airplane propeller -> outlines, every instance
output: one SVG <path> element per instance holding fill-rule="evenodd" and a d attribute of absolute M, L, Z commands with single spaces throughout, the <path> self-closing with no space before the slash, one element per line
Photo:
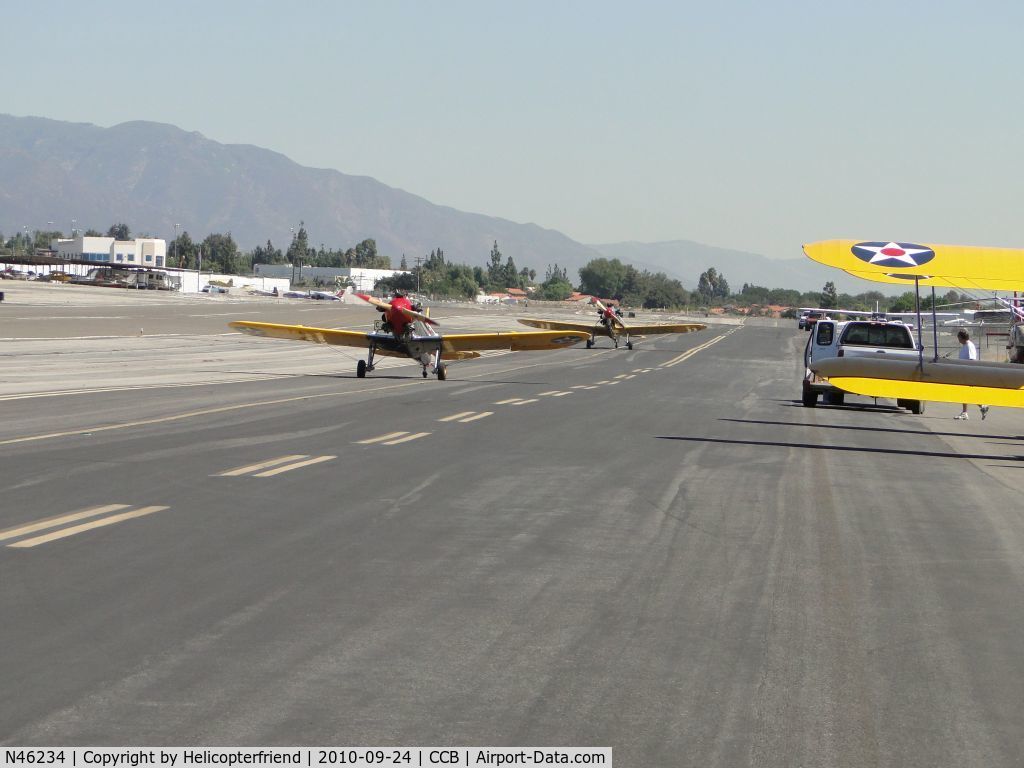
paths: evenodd
<path fill-rule="evenodd" d="M 356 293 L 355 295 L 372 305 L 387 312 L 391 312 L 397 310 L 410 317 L 421 321 L 427 324 L 435 326 L 440 326 L 439 322 L 431 318 L 426 314 L 417 311 L 405 306 L 394 307 L 391 303 L 386 302 L 366 294 Z"/>
<path fill-rule="evenodd" d="M 591 297 L 591 303 L 597 306 L 598 310 L 602 313 L 602 316 L 608 316 L 609 309 L 598 299 L 595 297 Z M 620 327 L 625 328 L 624 322 L 613 312 L 611 312 L 610 316 L 615 324 L 619 325 Z"/>

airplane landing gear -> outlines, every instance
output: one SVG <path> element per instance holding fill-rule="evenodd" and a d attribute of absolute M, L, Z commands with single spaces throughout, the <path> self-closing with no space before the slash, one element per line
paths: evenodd
<path fill-rule="evenodd" d="M 367 360 L 359 360 L 357 363 L 357 369 L 356 374 L 358 378 L 364 378 L 367 372 L 372 372 L 375 367 L 373 363 L 375 349 L 375 345 L 371 345 L 369 349 L 368 358 Z"/>
<path fill-rule="evenodd" d="M 633 344 L 631 341 L 627 341 L 626 346 L 628 350 L 632 350 L 633 348 Z"/>
<path fill-rule="evenodd" d="M 427 378 L 428 374 L 426 367 L 424 367 L 422 371 L 422 376 L 423 378 Z"/>
<path fill-rule="evenodd" d="M 586 344 L 586 348 L 589 349 L 593 347 L 594 343 L 593 339 L 587 339 Z"/>
<path fill-rule="evenodd" d="M 446 367 L 444 363 L 438 362 L 436 373 L 438 380 L 442 381 L 446 380 Z"/>

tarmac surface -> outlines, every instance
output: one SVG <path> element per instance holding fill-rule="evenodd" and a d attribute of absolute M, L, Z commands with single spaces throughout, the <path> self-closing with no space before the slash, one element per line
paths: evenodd
<path fill-rule="evenodd" d="M 629 352 L 601 339 L 593 350 L 498 354 L 450 365 L 448 381 L 421 378 L 417 364 L 388 359 L 364 380 L 354 377 L 359 351 L 256 338 L 230 332 L 227 321 L 246 319 L 370 329 L 377 312 L 336 303 L 178 296 L 4 281 L 0 321 L 0 745 L 187 746 L 611 746 L 617 766 L 1019 766 L 1024 762 L 1024 517 L 1019 500 L 1024 457 L 1024 415 L 1006 408 L 954 422 L 959 406 L 932 403 L 921 416 L 851 395 L 844 406 L 800 407 L 803 334 L 791 320 L 771 325 L 715 323 L 703 332 L 646 339 Z M 442 332 L 519 328 L 512 310 L 436 307 Z"/>

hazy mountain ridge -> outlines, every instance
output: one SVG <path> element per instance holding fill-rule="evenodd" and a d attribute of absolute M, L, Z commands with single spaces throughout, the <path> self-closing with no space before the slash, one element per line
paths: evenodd
<path fill-rule="evenodd" d="M 133 232 L 172 239 L 177 223 L 194 238 L 228 231 L 244 250 L 270 241 L 277 247 L 287 248 L 293 227 L 304 221 L 312 247 L 347 248 L 371 237 L 396 268 L 403 254 L 410 260 L 442 247 L 449 261 L 484 266 L 495 240 L 504 256 L 511 256 L 519 268 L 534 268 L 541 277 L 549 264 L 565 267 L 574 281 L 577 269 L 596 257 L 616 258 L 652 272 L 664 272 L 692 289 L 703 271 L 712 266 L 725 275 L 734 291 L 745 283 L 817 291 L 830 279 L 842 290 L 857 293 L 876 287 L 800 258 L 781 260 L 682 240 L 660 243 L 631 242 L 593 246 L 581 244 L 554 230 L 439 205 L 366 176 L 348 175 L 335 170 L 303 167 L 278 152 L 250 145 L 223 144 L 167 124 L 134 120 L 108 128 L 43 118 L 0 115 L 0 233 L 52 228 L 69 231 L 74 218 L 76 228 L 103 230 L 115 223 L 126 222 Z"/>
<path fill-rule="evenodd" d="M 225 145 L 168 125 L 138 121 L 101 129 L 94 125 L 0 115 L 0 230 L 9 234 L 27 225 L 30 230 L 47 228 L 49 220 L 66 232 L 75 218 L 78 228 L 104 229 L 116 222 L 128 223 L 133 232 L 173 238 L 175 222 L 194 237 L 229 231 L 243 249 L 265 244 L 269 238 L 277 247 L 287 247 L 292 229 L 304 221 L 312 246 L 349 247 L 366 238 L 375 238 L 380 252 L 391 257 L 396 267 L 403 253 L 411 259 L 441 246 L 449 260 L 484 265 L 496 240 L 504 256 L 512 255 L 518 267 L 529 266 L 541 272 L 552 262 L 577 269 L 598 254 L 557 231 L 442 206 L 364 176 L 350 176 L 334 170 L 303 167 L 276 152 L 249 145 Z"/>

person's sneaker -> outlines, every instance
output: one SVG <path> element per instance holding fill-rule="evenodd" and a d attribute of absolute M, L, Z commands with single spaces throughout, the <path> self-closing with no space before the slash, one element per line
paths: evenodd
<path fill-rule="evenodd" d="M 969 415 L 965 412 L 963 412 L 954 417 L 955 420 L 967 420 Z"/>
<path fill-rule="evenodd" d="M 989 405 L 982 405 L 981 407 L 980 405 L 981 417 L 984 421 L 986 417 L 989 409 Z"/>

